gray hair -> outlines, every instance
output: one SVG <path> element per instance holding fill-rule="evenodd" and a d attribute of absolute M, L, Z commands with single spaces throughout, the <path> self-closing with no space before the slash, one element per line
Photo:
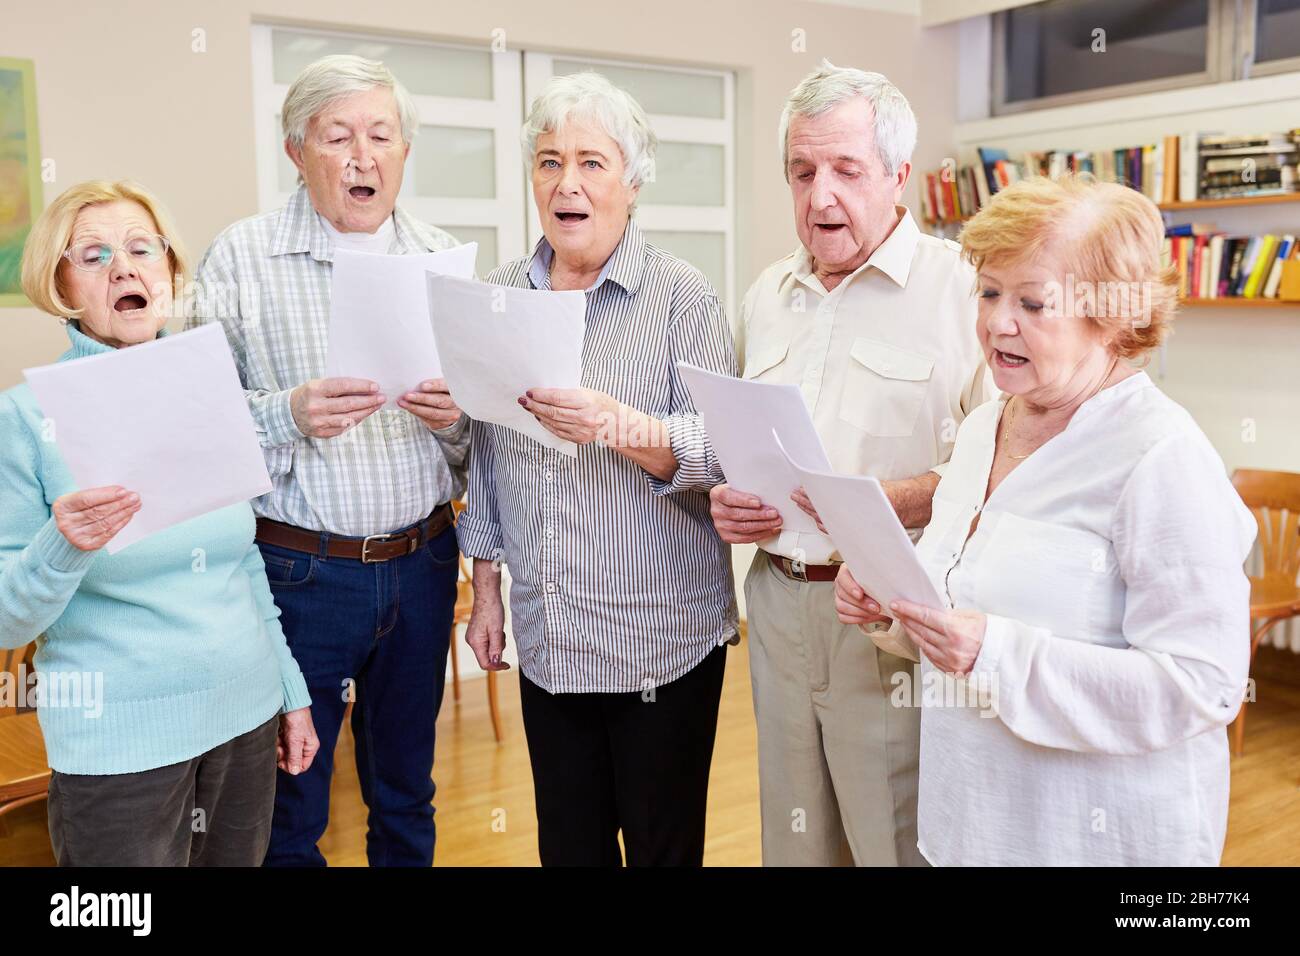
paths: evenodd
<path fill-rule="evenodd" d="M 654 178 L 657 139 L 642 108 L 630 94 L 612 84 L 606 77 L 590 71 L 552 77 L 533 102 L 521 132 L 524 164 L 530 168 L 536 155 L 537 140 L 544 133 L 557 131 L 571 118 L 594 120 L 619 146 L 625 167 L 623 180 L 626 185 L 638 187 Z"/>
<path fill-rule="evenodd" d="M 284 137 L 297 148 L 303 147 L 307 128 L 312 118 L 329 104 L 342 97 L 380 87 L 391 89 L 395 99 L 404 142 L 410 145 L 418 128 L 418 111 L 409 93 L 383 63 L 350 54 L 336 54 L 323 57 L 311 63 L 297 75 L 286 94 L 282 109 L 281 122 Z"/>
<path fill-rule="evenodd" d="M 789 95 L 780 120 L 779 139 L 783 174 L 788 179 L 788 134 L 792 116 L 816 117 L 855 97 L 864 97 L 872 108 L 874 117 L 874 138 L 877 152 L 887 173 L 892 176 L 903 163 L 909 160 L 916 144 L 917 124 L 915 116 L 906 98 L 883 74 L 851 68 L 837 67 L 824 59 L 821 65 L 802 80 Z"/>

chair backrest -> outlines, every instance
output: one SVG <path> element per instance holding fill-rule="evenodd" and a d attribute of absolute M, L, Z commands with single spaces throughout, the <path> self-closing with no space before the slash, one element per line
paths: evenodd
<path fill-rule="evenodd" d="M 34 642 L 15 649 L 0 649 L 0 680 L 3 684 L 0 688 L 0 718 L 6 717 L 28 712 L 35 709 L 27 706 L 18 706 L 26 701 L 26 691 L 32 686 L 29 679 L 33 671 L 32 659 L 35 649 Z"/>
<path fill-rule="evenodd" d="M 1293 583 L 1300 574 L 1300 474 L 1290 472 L 1238 469 L 1232 475 L 1232 484 L 1255 517 L 1259 528 L 1259 543 L 1263 578 L 1277 577 Z"/>

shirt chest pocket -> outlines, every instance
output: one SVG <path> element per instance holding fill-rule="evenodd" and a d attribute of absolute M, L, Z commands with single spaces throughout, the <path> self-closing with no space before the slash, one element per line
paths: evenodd
<path fill-rule="evenodd" d="M 742 378 L 749 380 L 779 381 L 776 373 L 787 357 L 791 339 L 790 334 L 773 330 L 749 341 L 746 345 Z"/>
<path fill-rule="evenodd" d="M 935 361 L 927 356 L 876 340 L 858 337 L 854 340 L 845 372 L 840 408 L 841 419 L 876 437 L 907 437 L 914 433 L 921 408 L 928 390 Z"/>
<path fill-rule="evenodd" d="M 1029 519 L 1004 512 L 999 514 L 989 543 L 980 555 L 975 587 L 980 610 L 1051 629 L 1056 636 L 1106 643 L 1118 632 L 1122 619 L 1122 592 L 1115 554 L 1108 540 L 1087 530 Z"/>
<path fill-rule="evenodd" d="M 583 386 L 611 395 L 617 401 L 650 415 L 661 417 L 670 412 L 668 399 L 669 385 L 664 370 L 652 368 L 649 363 L 601 362 L 583 370 Z"/>

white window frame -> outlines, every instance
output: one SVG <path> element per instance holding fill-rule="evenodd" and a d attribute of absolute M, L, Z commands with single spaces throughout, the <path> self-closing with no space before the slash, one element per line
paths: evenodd
<path fill-rule="evenodd" d="M 725 71 L 691 67 L 669 67 L 635 61 L 597 58 L 581 54 L 563 55 L 527 51 L 523 53 L 525 110 L 554 74 L 554 59 L 577 60 L 599 66 L 634 68 L 640 70 L 696 74 L 722 78 L 724 99 L 721 119 L 650 113 L 647 117 L 660 141 L 717 145 L 723 147 L 724 201 L 722 206 L 697 206 L 638 203 L 635 218 L 641 230 L 721 233 L 724 238 L 725 288 L 717 290 L 729 309 L 736 303 L 735 166 L 735 107 L 734 74 Z M 540 238 L 542 233 L 535 205 L 530 198 L 528 205 L 528 232 L 530 249 Z"/>
<path fill-rule="evenodd" d="M 705 75 L 722 78 L 724 99 L 721 119 L 650 113 L 649 119 L 661 141 L 716 145 L 723 149 L 724 201 L 720 207 L 639 203 L 635 217 L 643 230 L 712 233 L 723 235 L 725 282 L 718 291 L 728 309 L 737 302 L 735 132 L 735 77 L 730 71 L 693 67 L 669 66 L 575 54 L 562 56 L 532 51 L 490 52 L 487 47 L 430 42 L 348 30 L 335 30 L 279 23 L 254 23 L 251 30 L 258 201 L 261 212 L 282 207 L 292 195 L 279 188 L 279 164 L 284 145 L 275 121 L 289 87 L 274 81 L 272 31 L 278 29 L 357 41 L 398 42 L 442 49 L 470 49 L 492 55 L 493 101 L 412 94 L 421 124 L 494 130 L 496 196 L 492 199 L 420 197 L 415 194 L 413 169 L 408 165 L 399 197 L 400 204 L 416 218 L 453 231 L 458 226 L 496 229 L 498 261 L 503 263 L 531 251 L 542 234 L 532 195 L 528 172 L 520 151 L 519 132 L 528 106 L 553 74 L 554 59 L 575 59 L 595 65 Z M 421 148 L 417 136 L 412 151 Z"/>
<path fill-rule="evenodd" d="M 412 94 L 421 126 L 428 125 L 490 129 L 494 132 L 495 172 L 495 198 L 455 198 L 418 196 L 415 192 L 414 154 L 421 146 L 416 136 L 398 197 L 402 207 L 415 218 L 442 228 L 461 226 L 495 228 L 498 261 L 503 263 L 526 252 L 525 227 L 519 211 L 525 200 L 518 136 L 522 112 L 520 56 L 516 53 L 495 53 L 484 47 L 436 43 L 357 32 L 319 29 L 312 27 L 256 23 L 252 25 L 252 58 L 259 209 L 264 212 L 283 206 L 292 195 L 279 189 L 278 164 L 284 144 L 274 123 L 289 87 L 274 81 L 271 31 L 278 29 L 361 41 L 398 42 L 442 49 L 472 49 L 492 56 L 493 100 Z"/>
<path fill-rule="evenodd" d="M 1256 62 L 1256 35 L 1259 12 L 1256 0 L 1243 0 L 1242 9 L 1242 25 L 1238 32 L 1238 46 L 1235 60 L 1240 66 L 1242 79 L 1300 71 L 1300 55 L 1269 61 Z"/>

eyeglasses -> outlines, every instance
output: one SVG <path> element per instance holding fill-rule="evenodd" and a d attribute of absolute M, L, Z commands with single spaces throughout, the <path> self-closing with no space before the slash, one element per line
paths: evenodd
<path fill-rule="evenodd" d="M 129 261 L 142 264 L 154 262 L 166 255 L 170 247 L 168 240 L 160 235 L 138 235 L 131 238 L 121 247 L 98 241 L 91 241 L 80 243 L 66 250 L 62 255 L 75 267 L 83 271 L 96 273 L 106 271 L 110 266 L 117 251 L 124 251 Z"/>

